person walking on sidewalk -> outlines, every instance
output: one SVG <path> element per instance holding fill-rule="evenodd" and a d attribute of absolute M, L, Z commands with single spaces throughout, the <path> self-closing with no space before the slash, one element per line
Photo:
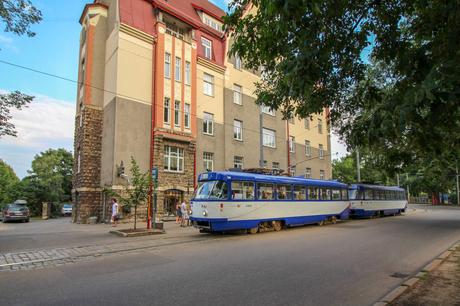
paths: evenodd
<path fill-rule="evenodd" d="M 117 202 L 116 198 L 112 198 L 112 217 L 111 219 L 112 223 L 112 227 L 116 227 L 118 222 L 119 216 L 118 212 L 119 206 Z"/>
<path fill-rule="evenodd" d="M 176 224 L 181 224 L 182 222 L 182 215 L 181 210 L 181 206 L 177 201 L 176 206 Z"/>
<path fill-rule="evenodd" d="M 187 225 L 188 219 L 188 214 L 186 205 L 185 200 L 181 203 L 180 207 L 182 218 L 181 223 L 181 227 L 183 227 Z"/>

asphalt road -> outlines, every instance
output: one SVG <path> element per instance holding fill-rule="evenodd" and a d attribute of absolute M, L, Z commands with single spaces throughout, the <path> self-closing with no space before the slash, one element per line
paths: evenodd
<path fill-rule="evenodd" d="M 270 233 L 247 235 L 224 236 L 220 239 L 164 247 L 147 252 L 108 256 L 89 262 L 84 262 L 41 270 L 10 272 L 0 272 L 0 302 L 6 305 L 147 305 L 337 305 L 370 305 L 402 282 L 405 276 L 415 273 L 431 260 L 460 239 L 460 210 L 442 209 L 426 210 L 420 209 L 405 216 L 347 222 L 323 227 L 311 226 Z"/>

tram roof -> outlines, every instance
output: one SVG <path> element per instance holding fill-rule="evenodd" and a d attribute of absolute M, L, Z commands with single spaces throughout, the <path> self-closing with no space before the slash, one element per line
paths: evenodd
<path fill-rule="evenodd" d="M 209 172 L 200 174 L 198 178 L 199 181 L 220 180 L 235 180 L 252 181 L 268 183 L 287 184 L 300 184 L 313 186 L 326 187 L 348 188 L 348 185 L 337 181 L 325 180 L 308 179 L 301 177 L 289 177 L 269 175 L 257 174 L 253 173 L 241 172 L 222 171 L 220 172 Z"/>
<path fill-rule="evenodd" d="M 393 191 L 404 191 L 404 189 L 400 187 L 396 186 L 384 186 L 380 185 L 364 184 L 352 184 L 350 187 L 350 189 L 356 189 L 360 190 L 367 189 L 388 190 Z"/>

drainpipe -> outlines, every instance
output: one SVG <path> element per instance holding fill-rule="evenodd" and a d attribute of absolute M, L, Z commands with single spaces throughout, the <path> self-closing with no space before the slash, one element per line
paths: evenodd
<path fill-rule="evenodd" d="M 290 119 L 286 120 L 287 134 L 287 167 L 289 175 L 291 174 L 290 155 L 290 148 L 289 144 L 290 138 L 289 124 L 289 120 Z"/>

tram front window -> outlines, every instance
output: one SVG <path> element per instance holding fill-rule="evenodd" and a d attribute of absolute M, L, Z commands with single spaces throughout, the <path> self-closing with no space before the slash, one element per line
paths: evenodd
<path fill-rule="evenodd" d="M 195 199 L 226 199 L 228 191 L 226 182 L 221 181 L 208 181 L 204 182 L 200 182 L 196 192 Z"/>

